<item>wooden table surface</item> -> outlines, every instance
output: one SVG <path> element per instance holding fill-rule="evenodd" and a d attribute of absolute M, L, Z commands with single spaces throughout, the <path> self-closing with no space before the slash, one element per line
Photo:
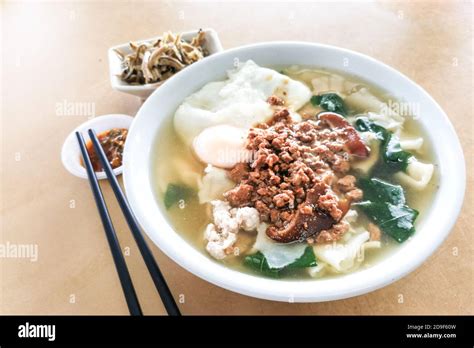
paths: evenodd
<path fill-rule="evenodd" d="M 172 290 L 182 301 L 180 308 L 186 314 L 473 314 L 473 147 L 472 2 L 377 2 L 373 3 L 323 2 L 246 2 L 105 2 L 29 3 L 5 2 L 0 5 L 2 18 L 1 127 L 1 244 L 32 244 L 38 246 L 38 259 L 16 258 L 0 258 L 0 314 L 128 314 L 127 309 L 105 237 L 87 181 L 72 176 L 61 166 L 60 151 L 64 139 L 73 128 L 86 120 L 89 114 L 83 110 L 67 116 L 61 115 L 60 109 L 65 105 L 87 105 L 95 116 L 112 113 L 135 114 L 141 105 L 138 98 L 112 90 L 108 78 L 107 47 L 131 40 L 156 36 L 166 30 L 181 31 L 209 26 L 217 31 L 225 48 L 269 40 L 303 40 L 340 46 L 370 55 L 396 68 L 424 87 L 446 111 L 455 127 L 465 152 L 468 171 L 467 192 L 462 212 L 453 230 L 442 246 L 418 269 L 400 281 L 372 293 L 341 301 L 307 304 L 280 303 L 255 299 L 224 290 L 208 283 L 179 267 L 153 246 L 154 253 Z M 163 314 L 164 310 L 137 249 L 115 202 L 110 207 L 121 245 L 130 248 L 130 255 L 126 257 L 145 314 Z M 114 201 L 112 191 L 106 182 L 101 185 L 109 202 Z"/>

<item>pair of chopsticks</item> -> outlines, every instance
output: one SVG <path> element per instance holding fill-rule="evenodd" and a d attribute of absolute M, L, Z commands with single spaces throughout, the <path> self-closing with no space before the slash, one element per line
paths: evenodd
<path fill-rule="evenodd" d="M 147 245 L 136 220 L 113 172 L 112 168 L 94 131 L 89 128 L 88 133 L 94 147 L 95 151 L 98 155 L 112 189 L 124 215 L 131 231 L 158 292 L 167 312 L 171 316 L 180 316 L 181 314 L 177 305 L 163 276 L 150 250 Z M 76 135 L 86 168 L 90 184 L 103 225 L 116 268 L 126 300 L 131 315 L 142 315 L 142 311 L 123 255 L 100 187 L 89 157 L 82 133 L 76 132 Z"/>

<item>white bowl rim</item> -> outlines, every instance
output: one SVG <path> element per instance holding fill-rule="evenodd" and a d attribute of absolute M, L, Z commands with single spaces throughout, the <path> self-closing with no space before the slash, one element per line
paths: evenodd
<path fill-rule="evenodd" d="M 155 244 L 169 257 L 190 272 L 216 285 L 232 291 L 257 298 L 287 302 L 318 302 L 348 298 L 379 289 L 403 277 L 417 268 L 436 250 L 449 234 L 462 207 L 465 188 L 465 163 L 462 149 L 454 128 L 443 110 L 423 88 L 395 69 L 373 58 L 351 50 L 317 43 L 294 41 L 271 41 L 238 47 L 215 54 L 200 62 L 194 64 L 173 79 L 168 80 L 148 98 L 138 112 L 130 131 L 130 138 L 126 145 L 124 153 L 124 184 L 130 205 L 142 227 Z M 376 68 L 381 69 L 418 93 L 433 109 L 438 116 L 437 122 L 442 124 L 443 137 L 449 141 L 449 155 L 440 162 L 440 186 L 429 213 L 425 218 L 425 224 L 418 230 L 414 237 L 420 235 L 422 231 L 432 227 L 434 231 L 422 234 L 424 241 L 429 243 L 419 246 L 407 241 L 392 255 L 369 268 L 336 278 L 302 281 L 268 279 L 232 270 L 207 258 L 176 233 L 167 221 L 161 228 L 161 233 L 155 233 L 151 230 L 152 222 L 140 207 L 140 192 L 134 191 L 136 184 L 133 179 L 138 169 L 134 169 L 132 151 L 139 150 L 143 139 L 135 140 L 134 134 L 139 132 L 141 114 L 148 104 L 152 104 L 155 98 L 159 99 L 161 95 L 176 88 L 204 64 L 211 64 L 215 61 L 247 50 L 272 49 L 277 48 L 292 49 L 315 48 L 336 51 L 342 56 L 350 56 L 369 62 Z M 443 213 L 450 217 L 443 220 L 434 213 L 434 205 L 439 211 L 441 192 L 450 204 L 443 206 Z M 396 256 L 397 265 L 390 265 L 387 261 Z M 427 129 L 428 136 L 432 138 L 431 132 L 437 131 Z M 450 188 L 446 188 L 449 179 L 456 179 L 449 182 Z M 439 147 L 434 149 L 438 157 Z M 163 217 L 162 211 L 158 208 L 159 214 Z"/>

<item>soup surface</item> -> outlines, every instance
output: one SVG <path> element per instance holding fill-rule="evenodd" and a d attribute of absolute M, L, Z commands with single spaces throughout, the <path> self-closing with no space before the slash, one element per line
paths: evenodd
<path fill-rule="evenodd" d="M 421 116 L 415 105 L 408 105 L 386 93 L 380 88 L 343 73 L 295 66 L 272 69 L 262 68 L 250 61 L 229 73 L 229 80 L 210 83 L 184 101 L 174 115 L 170 115 L 156 139 L 152 162 L 156 199 L 175 230 L 198 250 L 228 267 L 264 277 L 309 279 L 336 276 L 369 267 L 407 241 L 419 227 L 437 188 L 437 171 L 429 141 L 414 116 Z"/>

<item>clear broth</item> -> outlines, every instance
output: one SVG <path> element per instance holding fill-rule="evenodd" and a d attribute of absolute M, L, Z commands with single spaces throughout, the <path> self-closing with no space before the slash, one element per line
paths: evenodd
<path fill-rule="evenodd" d="M 206 226 L 212 219 L 211 211 L 208 204 L 199 204 L 197 197 L 193 197 L 180 207 L 176 205 L 167 210 L 164 206 L 163 199 L 168 183 L 176 183 L 175 179 L 179 177 L 174 165 L 165 165 L 177 160 L 184 162 L 189 169 L 202 174 L 205 166 L 194 157 L 190 148 L 184 144 L 176 133 L 173 126 L 173 115 L 170 115 L 157 135 L 152 156 L 152 174 L 157 202 L 170 223 L 180 235 L 198 250 L 211 259 L 205 249 L 204 231 Z M 421 212 L 416 221 L 417 231 L 423 223 L 424 216 L 429 210 L 430 204 L 438 188 L 438 175 L 437 166 L 429 139 L 419 123 L 408 116 L 404 123 L 403 134 L 409 137 L 423 137 L 424 141 L 422 151 L 415 154 L 420 161 L 427 163 L 433 163 L 435 167 L 434 176 L 424 191 L 420 192 L 403 186 L 405 191 L 408 205 Z M 342 76 L 344 81 L 368 88 L 369 92 L 383 102 L 398 101 L 382 89 L 355 77 L 338 72 L 330 72 L 326 70 L 312 69 L 302 69 L 294 71 L 290 68 L 284 72 L 291 78 L 303 82 L 313 91 L 311 80 L 323 76 Z M 240 232 L 237 245 L 242 252 L 237 256 L 231 256 L 221 261 L 216 261 L 239 271 L 255 275 L 254 271 L 243 266 L 243 259 L 246 255 L 245 251 L 250 250 L 255 238 L 255 234 Z M 396 250 L 399 244 L 388 236 L 382 234 L 382 248 L 367 251 L 363 263 L 354 272 L 370 267 Z M 304 279 L 313 280 L 304 269 L 287 271 L 281 276 L 285 279 Z M 359 214 L 359 218 L 356 226 L 367 226 L 368 220 L 363 214 Z M 309 103 L 299 111 L 315 111 Z M 350 111 L 362 114 L 368 110 L 356 110 L 348 103 Z M 322 277 L 325 278 L 345 275 L 329 273 Z M 399 185 L 396 179 L 392 177 L 388 181 Z"/>

